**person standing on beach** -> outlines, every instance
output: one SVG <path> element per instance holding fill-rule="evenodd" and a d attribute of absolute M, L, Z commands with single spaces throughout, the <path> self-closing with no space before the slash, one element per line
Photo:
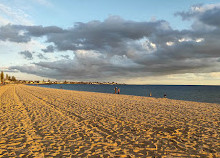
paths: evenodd
<path fill-rule="evenodd" d="M 115 91 L 115 95 L 117 92 L 117 87 L 115 87 L 114 89 Z"/>
<path fill-rule="evenodd" d="M 165 92 L 164 97 L 165 99 L 167 96 Z"/>
<path fill-rule="evenodd" d="M 118 94 L 120 94 L 120 88 L 118 88 Z"/>

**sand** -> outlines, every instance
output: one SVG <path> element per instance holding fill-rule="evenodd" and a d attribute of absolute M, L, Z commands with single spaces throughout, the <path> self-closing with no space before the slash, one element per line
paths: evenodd
<path fill-rule="evenodd" d="M 145 97 L 87 92 L 52 89 L 22 85 L 8 85 L 0 87 L 0 157 L 220 157 L 220 104 L 201 103 L 185 101 L 180 101 L 162 98 L 160 99 Z"/>

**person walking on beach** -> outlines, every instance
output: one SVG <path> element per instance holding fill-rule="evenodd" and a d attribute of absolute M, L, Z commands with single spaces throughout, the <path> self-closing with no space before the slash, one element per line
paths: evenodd
<path fill-rule="evenodd" d="M 120 88 L 118 88 L 118 94 L 120 94 Z"/>
<path fill-rule="evenodd" d="M 115 91 L 115 95 L 117 92 L 117 87 L 115 87 L 114 89 Z"/>
<path fill-rule="evenodd" d="M 165 99 L 167 96 L 165 92 L 164 97 Z"/>

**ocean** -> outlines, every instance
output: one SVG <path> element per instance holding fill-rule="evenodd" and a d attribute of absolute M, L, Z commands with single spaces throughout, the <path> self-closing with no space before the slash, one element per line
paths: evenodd
<path fill-rule="evenodd" d="M 159 98 L 163 98 L 165 93 L 167 97 L 167 98 L 171 99 L 180 100 L 194 101 L 199 102 L 216 103 L 220 104 L 220 86 L 216 86 L 184 85 L 99 85 L 79 84 L 53 84 L 49 85 L 37 85 L 41 87 L 60 89 L 70 90 L 85 91 L 93 92 L 110 93 L 114 93 L 114 89 L 115 87 L 120 88 L 120 94 L 131 95 L 140 96 L 144 96 L 149 97 L 149 96 L 151 92 L 152 97 Z"/>

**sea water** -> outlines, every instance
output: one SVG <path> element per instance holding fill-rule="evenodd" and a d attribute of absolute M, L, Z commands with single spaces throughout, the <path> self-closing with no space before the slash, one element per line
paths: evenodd
<path fill-rule="evenodd" d="M 163 98 L 165 93 L 168 99 L 169 98 L 170 99 L 183 100 L 201 102 L 214 103 L 219 103 L 220 105 L 220 86 L 211 86 L 189 85 L 191 86 L 183 85 L 104 85 L 84 84 L 53 84 L 49 85 L 37 85 L 41 87 L 60 89 L 70 90 L 85 91 L 93 92 L 110 93 L 115 93 L 114 89 L 115 87 L 120 88 L 120 94 L 130 95 L 143 96 L 149 97 L 150 93 L 152 97 L 159 98 Z"/>

